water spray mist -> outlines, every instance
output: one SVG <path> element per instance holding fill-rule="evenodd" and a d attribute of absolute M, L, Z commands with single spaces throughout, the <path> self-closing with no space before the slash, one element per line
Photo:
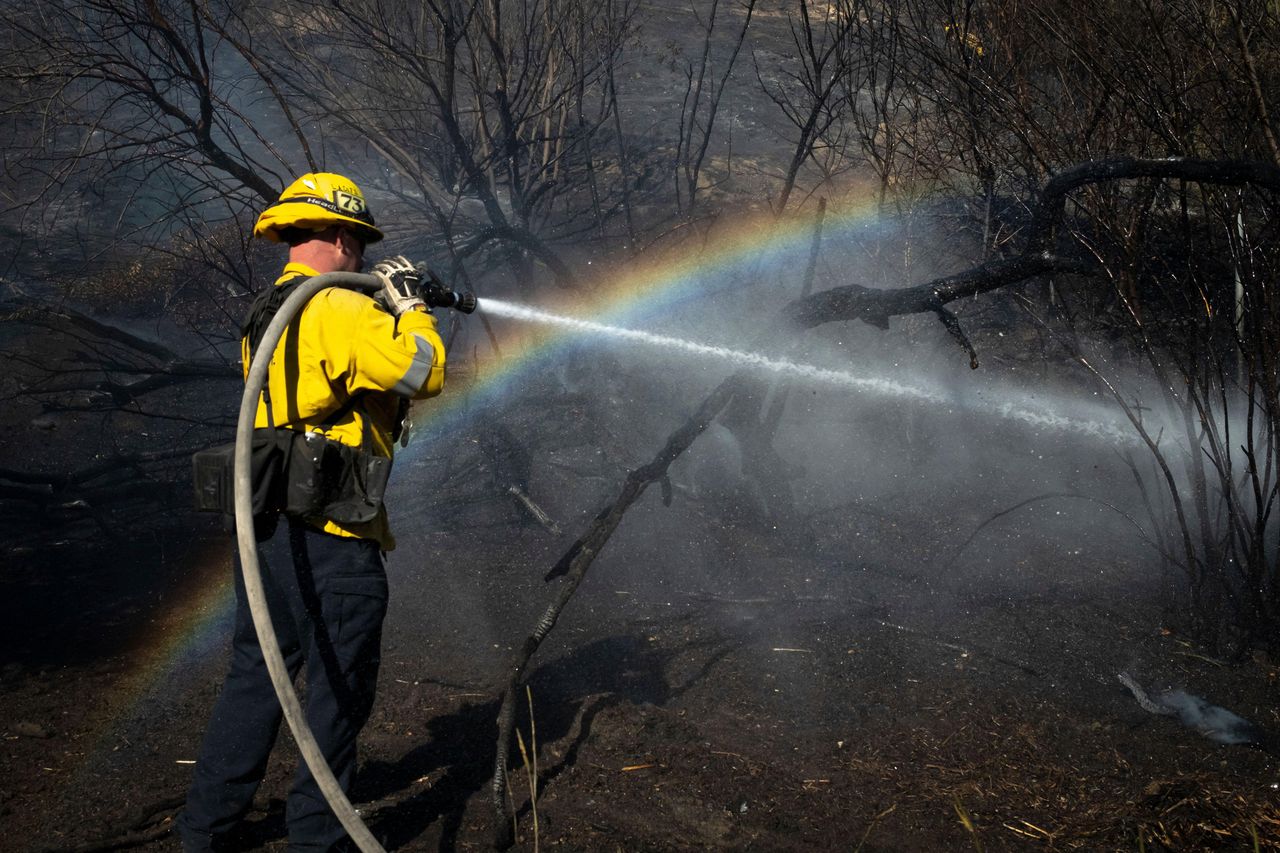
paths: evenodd
<path fill-rule="evenodd" d="M 657 348 L 727 361 L 737 366 L 750 366 L 768 372 L 811 382 L 838 386 L 868 393 L 948 407 L 959 406 L 1038 428 L 1072 432 L 1111 443 L 1136 444 L 1140 441 L 1126 422 L 1074 418 L 1030 400 L 1025 395 L 982 393 L 972 402 L 959 401 L 936 390 L 881 377 L 819 367 L 810 364 L 663 335 L 557 314 L 506 301 L 486 298 L 480 301 L 480 309 L 491 315 L 639 343 Z"/>

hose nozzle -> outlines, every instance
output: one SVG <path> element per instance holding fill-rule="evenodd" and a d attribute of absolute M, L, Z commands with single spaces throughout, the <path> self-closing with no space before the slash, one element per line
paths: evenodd
<path fill-rule="evenodd" d="M 423 275 L 423 279 L 420 285 L 420 294 L 425 304 L 430 308 L 451 308 L 466 314 L 472 314 L 477 309 L 477 300 L 474 294 L 467 292 L 460 293 L 452 290 L 428 267 L 424 265 L 417 267 Z"/>

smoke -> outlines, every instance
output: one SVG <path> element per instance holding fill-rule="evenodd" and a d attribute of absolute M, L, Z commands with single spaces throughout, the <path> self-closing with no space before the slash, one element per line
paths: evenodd
<path fill-rule="evenodd" d="M 1252 744 L 1261 742 L 1262 736 L 1258 728 L 1249 721 L 1224 708 L 1211 704 L 1202 698 L 1178 689 L 1161 694 L 1156 701 L 1176 715 L 1181 723 L 1216 742 L 1224 744 Z"/>

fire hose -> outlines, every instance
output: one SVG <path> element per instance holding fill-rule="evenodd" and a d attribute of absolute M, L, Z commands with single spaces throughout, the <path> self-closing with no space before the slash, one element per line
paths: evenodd
<path fill-rule="evenodd" d="M 283 657 L 267 604 L 259 564 L 251 500 L 252 493 L 251 452 L 258 402 L 267 381 L 270 362 L 287 326 L 315 294 L 324 289 L 339 286 L 370 294 L 380 291 L 383 282 L 373 275 L 332 271 L 311 277 L 288 296 L 269 324 L 255 350 L 247 375 L 237 423 L 233 468 L 235 529 L 247 600 L 267 669 L 287 722 L 303 758 L 328 803 L 346 831 L 363 853 L 385 853 L 341 788 L 308 725 Z M 457 308 L 469 314 L 476 306 L 472 294 L 457 295 L 445 289 L 431 276 L 427 288 L 437 287 L 438 291 L 424 293 L 428 305 Z"/>

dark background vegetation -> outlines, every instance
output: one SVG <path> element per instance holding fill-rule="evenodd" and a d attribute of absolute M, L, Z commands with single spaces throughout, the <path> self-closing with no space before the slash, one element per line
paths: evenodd
<path fill-rule="evenodd" d="M 1265 2 L 962 2 L 571 0 L 268 3 L 58 0 L 5 6 L 1 65 L 3 242 L 4 453 L 0 468 L 9 783 L 0 805 L 26 850 L 143 826 L 184 783 L 162 746 L 188 750 L 216 677 L 216 653 L 196 687 L 137 712 L 153 752 L 109 765 L 130 806 L 158 805 L 132 823 L 99 783 L 47 783 L 50 745 L 70 756 L 103 731 L 91 697 L 111 694 L 146 651 L 142 626 L 166 622 L 221 536 L 216 523 L 187 512 L 189 452 L 228 437 L 239 388 L 238 321 L 253 293 L 274 277 L 280 253 L 248 241 L 254 216 L 299 172 L 319 168 L 351 174 L 372 201 L 390 253 L 404 252 L 484 296 L 530 302 L 593 294 L 599 271 L 699 254 L 731 223 L 753 220 L 762 234 L 801 221 L 816 234 L 812 267 L 767 268 L 744 286 L 758 318 L 799 359 L 850 323 L 867 352 L 941 343 L 929 356 L 1101 397 L 1132 430 L 1134 446 L 1104 453 L 1125 482 L 1092 482 L 1067 497 L 1118 502 L 1129 532 L 1065 582 L 1062 551 L 1020 552 L 968 537 L 1020 502 L 943 474 L 1022 440 L 974 421 L 963 439 L 890 408 L 884 431 L 795 402 L 796 391 L 757 375 L 733 390 L 702 442 L 737 455 L 736 477 L 710 493 L 675 489 L 679 524 L 654 517 L 653 500 L 618 504 L 623 484 L 697 408 L 714 383 L 663 385 L 622 352 L 577 354 L 447 436 L 397 476 L 435 483 L 429 498 L 402 491 L 403 600 L 438 613 L 439 623 L 396 627 L 367 769 L 385 833 L 401 846 L 480 844 L 503 664 L 548 595 L 540 581 L 607 505 L 630 517 L 604 555 L 623 579 L 674 566 L 704 582 L 673 608 L 669 589 L 582 590 L 592 603 L 551 664 L 529 672 L 548 762 L 542 802 L 569 847 L 858 846 L 887 849 L 1012 844 L 1195 849 L 1280 843 L 1272 762 L 1257 754 L 1219 763 L 1212 745 L 1143 730 L 1157 757 L 1075 756 L 1070 745 L 1097 722 L 1120 745 L 1139 723 L 1111 727 L 1097 707 L 1130 708 L 1114 670 L 1132 666 L 1228 692 L 1273 727 L 1280 600 L 1280 398 L 1277 95 L 1280 90 L 1280 12 Z M 734 652 L 781 631 L 769 655 L 867 652 L 868 670 L 815 672 L 819 692 L 778 707 Z M 898 488 L 855 485 L 837 502 L 793 439 L 818 433 L 840 452 L 873 460 L 905 447 Z M 504 334 L 479 316 L 449 327 L 454 386 L 464 388 L 501 363 Z M 953 607 L 930 611 L 937 581 L 911 570 L 959 547 L 1023 567 L 1016 595 L 978 569 L 948 581 Z M 876 227 L 839 251 L 820 242 L 826 209 L 870 207 Z M 657 767 L 685 799 L 661 801 L 616 787 Z M 1053 543 L 1098 520 L 1082 513 L 1061 530 L 1033 516 L 1021 529 Z M 1020 649 L 1016 601 L 1052 630 Z M 1087 666 L 1068 663 L 1088 637 L 1117 646 Z M 944 674 L 911 674 L 916 662 L 964 650 Z M 279 843 L 278 818 L 267 805 L 254 846 Z M 585 771 L 614 761 L 643 769 L 584 782 Z M 58 790 L 81 792 L 74 809 L 47 805 Z M 1038 506 L 1063 489 L 1047 483 L 1027 496 Z M 992 726 L 1021 732 L 991 752 Z M 532 804 L 514 796 L 527 844 Z M 956 641 L 961 612 L 981 642 Z M 795 767 L 811 759 L 832 768 L 805 778 Z M 1168 669 L 1170 649 L 1203 669 Z M 926 621 L 900 622 L 894 600 Z"/>

